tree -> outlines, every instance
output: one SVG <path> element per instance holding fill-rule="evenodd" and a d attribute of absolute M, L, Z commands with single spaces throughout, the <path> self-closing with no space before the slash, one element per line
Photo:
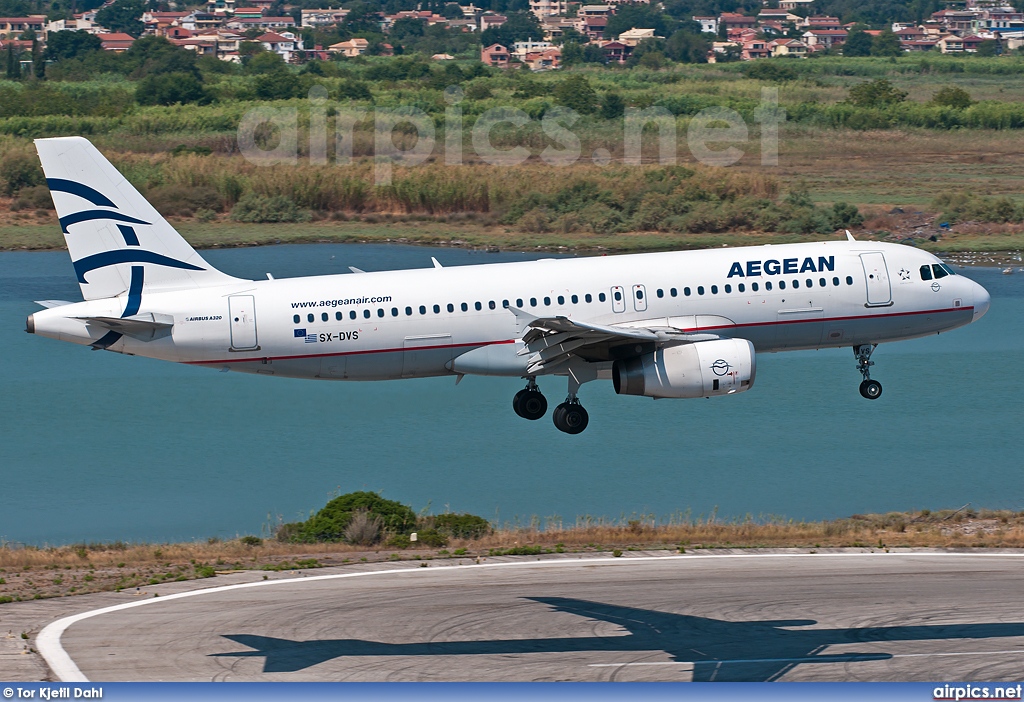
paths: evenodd
<path fill-rule="evenodd" d="M 877 57 L 898 57 L 903 55 L 903 50 L 900 44 L 899 39 L 892 31 L 887 29 L 873 39 L 870 54 Z"/>
<path fill-rule="evenodd" d="M 80 57 L 94 51 L 102 50 L 102 42 L 97 36 L 81 31 L 66 31 L 53 32 L 49 34 L 47 42 L 46 57 L 52 61 L 58 61 Z"/>
<path fill-rule="evenodd" d="M 447 19 L 461 19 L 465 16 L 460 5 L 456 3 L 448 3 L 443 8 L 440 14 Z"/>
<path fill-rule="evenodd" d="M 997 56 L 1000 52 L 1001 47 L 997 40 L 983 40 L 978 46 L 976 55 L 980 57 L 992 57 Z"/>
<path fill-rule="evenodd" d="M 685 30 L 679 30 L 671 35 L 665 43 L 665 54 L 674 61 L 685 63 L 705 63 L 707 59 L 707 53 L 711 48 L 711 43 L 708 37 L 701 33 L 695 33 Z"/>
<path fill-rule="evenodd" d="M 600 114 L 603 119 L 617 119 L 623 115 L 626 106 L 624 100 L 616 93 L 606 93 L 601 103 Z"/>
<path fill-rule="evenodd" d="M 885 79 L 879 79 L 859 84 L 849 89 L 848 102 L 859 107 L 884 107 L 896 104 L 905 100 L 907 96 L 907 92 L 898 89 Z"/>
<path fill-rule="evenodd" d="M 657 36 L 668 36 L 679 27 L 679 23 L 661 12 L 654 4 L 649 5 L 638 3 L 624 3 L 616 6 L 616 13 L 608 17 L 608 21 L 604 31 L 604 38 L 614 38 L 626 31 L 633 28 L 654 29 Z"/>
<path fill-rule="evenodd" d="M 5 52 L 6 58 L 6 78 L 9 80 L 18 80 L 21 76 L 20 66 L 15 52 L 13 43 L 9 43 Z"/>
<path fill-rule="evenodd" d="M 99 10 L 96 15 L 96 22 L 114 32 L 123 32 L 137 38 L 142 34 L 144 27 L 141 17 L 145 9 L 143 0 L 117 0 L 114 4 Z"/>
<path fill-rule="evenodd" d="M 573 75 L 563 80 L 554 87 L 553 95 L 558 103 L 581 114 L 592 114 L 597 108 L 598 96 L 584 75 Z"/>
<path fill-rule="evenodd" d="M 200 81 L 188 73 L 168 73 L 148 76 L 139 81 L 136 90 L 136 100 L 141 105 L 167 105 L 197 103 L 205 102 L 207 98 Z"/>
<path fill-rule="evenodd" d="M 251 56 L 245 64 L 246 73 L 253 74 L 265 74 L 280 73 L 285 71 L 286 67 L 282 57 L 276 53 L 263 50 L 258 52 Z"/>
<path fill-rule="evenodd" d="M 122 55 L 126 70 L 130 76 L 137 79 L 150 75 L 170 73 L 189 73 L 198 80 L 202 78 L 196 64 L 197 56 L 195 52 L 173 45 L 165 37 L 147 36 L 136 40 L 128 50 Z"/>
<path fill-rule="evenodd" d="M 486 30 L 481 34 L 481 44 L 486 47 L 497 43 L 510 48 L 517 41 L 524 41 L 529 39 L 542 40 L 544 33 L 539 22 L 534 14 L 530 12 L 509 13 L 507 22 L 499 27 L 493 27 Z"/>
<path fill-rule="evenodd" d="M 32 67 L 33 77 L 38 80 L 45 80 L 45 74 L 46 66 L 42 51 L 38 39 L 33 39 L 31 52 L 32 60 Z"/>
<path fill-rule="evenodd" d="M 958 109 L 964 109 L 970 106 L 974 102 L 968 92 L 959 87 L 950 85 L 942 88 L 936 92 L 931 101 L 932 104 L 951 107 Z"/>
<path fill-rule="evenodd" d="M 865 32 L 863 25 L 856 25 L 849 33 L 846 40 L 842 46 L 842 52 L 844 56 L 851 57 L 863 57 L 871 55 L 873 44 L 873 37 Z"/>

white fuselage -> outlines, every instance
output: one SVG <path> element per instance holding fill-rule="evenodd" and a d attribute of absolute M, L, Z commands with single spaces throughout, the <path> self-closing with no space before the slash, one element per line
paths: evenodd
<path fill-rule="evenodd" d="M 526 376 L 527 357 L 520 355 L 525 317 L 559 317 L 612 326 L 659 326 L 751 340 L 758 352 L 871 344 L 930 335 L 968 324 L 988 310 L 989 295 L 982 287 L 960 275 L 924 280 L 920 268 L 940 263 L 935 256 L 910 247 L 873 242 L 834 241 L 817 243 L 565 259 L 239 282 L 222 286 L 142 294 L 139 312 L 174 317 L 170 334 L 146 341 L 123 335 L 109 350 L 171 361 L 290 377 L 371 380 L 467 373 Z M 109 332 L 80 318 L 120 317 L 126 308 L 126 295 L 51 308 L 34 314 L 30 324 L 36 334 L 87 345 Z"/>

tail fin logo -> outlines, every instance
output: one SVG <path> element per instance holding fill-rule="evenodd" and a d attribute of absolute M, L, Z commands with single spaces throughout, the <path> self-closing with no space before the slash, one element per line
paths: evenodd
<path fill-rule="evenodd" d="M 113 210 L 99 209 L 84 210 L 60 217 L 59 221 L 63 234 L 70 235 L 69 228 L 73 225 L 91 221 L 104 220 L 116 222 L 119 231 L 128 249 L 119 249 L 95 254 L 73 261 L 78 283 L 87 284 L 86 275 L 90 271 L 109 266 L 127 263 L 145 263 L 186 270 L 201 271 L 206 269 L 160 254 L 135 247 L 141 247 L 137 232 L 131 225 L 151 226 L 151 223 L 119 212 L 115 203 L 98 191 L 84 184 L 64 179 L 48 178 L 46 183 L 52 192 L 64 192 L 83 199 L 95 206 L 113 208 Z"/>

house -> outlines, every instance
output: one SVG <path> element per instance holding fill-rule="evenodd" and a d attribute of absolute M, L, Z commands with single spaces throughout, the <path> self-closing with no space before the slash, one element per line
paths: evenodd
<path fill-rule="evenodd" d="M 713 16 L 693 16 L 692 19 L 700 25 L 700 31 L 703 33 L 710 33 L 717 34 L 718 30 L 718 18 Z"/>
<path fill-rule="evenodd" d="M 608 20 L 608 16 L 585 16 L 577 19 L 576 30 L 592 41 L 602 39 Z"/>
<path fill-rule="evenodd" d="M 618 41 L 601 42 L 600 47 L 605 57 L 606 62 L 624 64 L 631 54 L 634 47 Z"/>
<path fill-rule="evenodd" d="M 492 45 L 481 50 L 481 62 L 488 66 L 497 67 L 507 67 L 510 59 L 510 55 L 507 48 L 499 44 Z"/>
<path fill-rule="evenodd" d="M 780 9 L 793 10 L 800 10 L 808 8 L 812 5 L 815 0 L 780 0 L 779 5 Z"/>
<path fill-rule="evenodd" d="M 656 38 L 654 29 L 642 29 L 633 28 L 622 33 L 618 36 L 618 41 L 629 46 L 635 46 L 644 40 Z"/>
<path fill-rule="evenodd" d="M 894 31 L 901 43 L 906 42 L 922 40 L 927 36 L 924 30 L 915 26 L 913 27 L 902 28 Z"/>
<path fill-rule="evenodd" d="M 312 28 L 336 25 L 343 22 L 349 11 L 344 9 L 303 9 L 300 16 L 301 26 L 305 28 Z"/>
<path fill-rule="evenodd" d="M 547 41 L 552 41 L 562 37 L 567 29 L 576 29 L 576 18 L 554 17 L 549 17 L 541 20 L 541 25 L 543 32 L 543 38 Z"/>
<path fill-rule="evenodd" d="M 839 18 L 830 16 L 810 16 L 798 23 L 798 27 L 810 29 L 842 29 L 843 26 Z"/>
<path fill-rule="evenodd" d="M 506 16 L 494 13 L 482 14 L 479 19 L 481 32 L 493 27 L 496 28 L 502 26 L 507 20 Z"/>
<path fill-rule="evenodd" d="M 278 31 L 291 29 L 295 28 L 295 20 L 291 17 L 277 17 L 265 16 L 260 18 L 235 18 L 225 23 L 225 28 L 243 32 L 249 29 L 258 29 Z"/>
<path fill-rule="evenodd" d="M 735 13 L 722 13 L 719 17 L 718 22 L 720 27 L 724 25 L 727 29 L 742 29 L 747 28 L 754 29 L 757 25 L 757 18 Z"/>
<path fill-rule="evenodd" d="M 902 42 L 900 45 L 903 50 L 907 52 L 931 51 L 937 44 L 937 40 L 933 39 L 923 39 L 921 40 L 914 40 Z"/>
<path fill-rule="evenodd" d="M 533 53 L 539 53 L 554 46 L 549 42 L 545 41 L 535 41 L 531 39 L 526 41 L 514 42 L 513 47 L 512 55 L 521 60 L 528 54 Z"/>
<path fill-rule="evenodd" d="M 568 9 L 568 2 L 565 0 L 530 0 L 530 11 L 539 19 L 552 16 L 561 16 L 566 14 Z"/>
<path fill-rule="evenodd" d="M 560 49 L 556 48 L 550 48 L 542 51 L 528 53 L 523 59 L 523 63 L 529 67 L 532 71 L 553 70 L 560 67 L 561 55 Z"/>
<path fill-rule="evenodd" d="M 785 9 L 781 9 L 765 8 L 760 11 L 757 16 L 757 20 L 762 23 L 767 21 L 772 22 L 779 22 L 789 24 L 795 23 L 802 19 L 799 15 L 796 15 Z"/>
<path fill-rule="evenodd" d="M 125 33 L 109 33 L 96 35 L 101 41 L 102 50 L 109 51 L 118 53 L 126 51 L 131 47 L 135 40 L 132 36 Z"/>
<path fill-rule="evenodd" d="M 354 57 L 362 55 L 369 49 L 369 42 L 364 38 L 352 38 L 352 39 L 329 46 L 328 51 L 335 54 L 341 54 L 347 57 Z"/>
<path fill-rule="evenodd" d="M 773 57 L 785 56 L 807 57 L 807 47 L 805 43 L 797 39 L 777 39 L 768 43 Z"/>
<path fill-rule="evenodd" d="M 185 12 L 160 12 L 148 11 L 143 13 L 141 19 L 145 28 L 143 33 L 151 35 L 162 35 L 165 30 L 191 13 Z"/>
<path fill-rule="evenodd" d="M 30 29 L 42 37 L 47 24 L 47 20 L 45 15 L 37 15 L 39 16 L 15 17 L 0 17 L 0 38 L 16 38 L 24 32 Z"/>
<path fill-rule="evenodd" d="M 47 24 L 45 33 L 47 36 L 50 32 L 65 31 L 83 31 L 90 34 L 95 34 L 108 33 L 107 29 L 96 24 L 93 19 L 88 19 L 77 17 L 75 19 L 67 20 L 58 20 Z M 95 14 L 95 13 L 90 13 L 94 19 Z"/>
<path fill-rule="evenodd" d="M 446 53 L 441 53 L 439 54 L 435 54 L 431 56 L 431 60 L 438 61 L 443 61 L 454 60 L 454 56 Z"/>
<path fill-rule="evenodd" d="M 214 29 L 220 26 L 224 20 L 223 16 L 205 12 L 195 11 L 177 20 L 177 25 L 183 27 L 191 31 L 200 31 Z"/>
<path fill-rule="evenodd" d="M 280 55 L 286 63 L 291 63 L 296 56 L 297 52 L 303 49 L 301 40 L 297 40 L 296 36 L 289 32 L 277 33 L 269 32 L 255 39 L 268 51 Z"/>
<path fill-rule="evenodd" d="M 810 50 L 815 51 L 836 47 L 844 43 L 848 34 L 846 30 L 810 30 L 802 34 L 802 39 Z"/>
<path fill-rule="evenodd" d="M 578 17 L 596 17 L 598 16 L 605 17 L 615 14 L 615 8 L 611 5 L 605 4 L 603 5 L 583 5 L 578 10 Z"/>
<path fill-rule="evenodd" d="M 770 57 L 771 53 L 771 49 L 768 45 L 768 41 L 757 39 L 744 42 L 741 46 L 741 60 L 753 60 Z"/>
<path fill-rule="evenodd" d="M 236 8 L 232 16 L 237 19 L 261 19 L 265 14 L 263 8 L 255 7 Z"/>

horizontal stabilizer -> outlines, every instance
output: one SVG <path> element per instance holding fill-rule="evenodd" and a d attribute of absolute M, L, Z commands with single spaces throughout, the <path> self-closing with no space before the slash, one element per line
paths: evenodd
<path fill-rule="evenodd" d="M 152 313 L 145 313 L 124 318 L 104 317 L 79 317 L 90 324 L 104 328 L 144 342 L 162 338 L 170 335 L 174 322 L 172 315 Z"/>
<path fill-rule="evenodd" d="M 69 301 L 59 300 L 43 300 L 39 301 L 35 301 L 35 303 L 47 309 L 68 305 L 73 303 Z"/>

